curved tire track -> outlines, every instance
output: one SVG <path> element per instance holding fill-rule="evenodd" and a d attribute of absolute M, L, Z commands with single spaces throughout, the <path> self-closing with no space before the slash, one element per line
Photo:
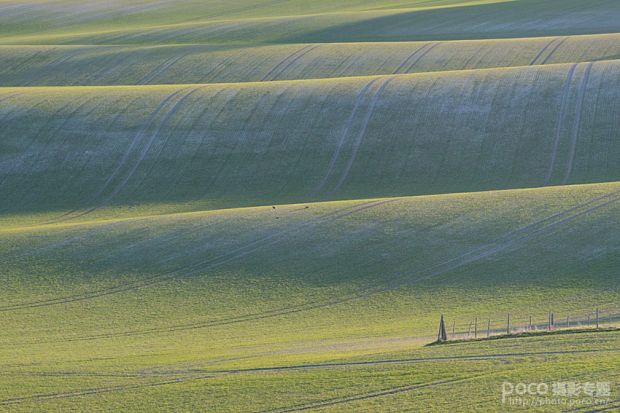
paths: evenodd
<path fill-rule="evenodd" d="M 163 127 L 176 112 L 179 108 L 191 95 L 204 86 L 197 87 L 185 92 L 180 98 L 173 103 L 170 109 L 166 112 L 156 128 L 142 145 L 141 151 L 137 154 L 138 158 L 131 166 L 129 170 L 125 172 L 123 176 L 119 174 L 121 170 L 126 164 L 134 149 L 145 135 L 147 129 L 153 124 L 156 117 L 167 103 L 180 95 L 184 90 L 179 90 L 165 98 L 151 115 L 145 124 L 136 135 L 127 149 L 114 171 L 108 177 L 101 188 L 91 200 L 93 203 L 97 198 L 101 198 L 112 181 L 118 176 L 122 176 L 120 181 L 107 196 L 100 200 L 98 204 L 84 211 L 72 216 L 77 210 L 70 211 L 62 215 L 57 219 L 47 223 L 56 223 L 85 216 L 101 208 L 111 201 L 119 192 L 123 190 L 138 168 L 141 164 Z"/>
<path fill-rule="evenodd" d="M 592 61 L 586 65 L 585 71 L 579 88 L 575 113 L 575 120 L 572 129 L 572 136 L 569 155 L 569 159 L 567 164 L 567 168 L 563 179 L 562 184 L 568 183 L 573 167 L 574 160 L 576 153 L 577 144 L 581 129 L 583 105 L 591 72 L 593 65 Z"/>
<path fill-rule="evenodd" d="M 290 413 L 317 409 L 334 406 L 359 401 L 394 395 L 420 389 L 435 387 L 441 385 L 456 383 L 478 377 L 473 375 L 472 377 L 453 379 L 443 380 L 420 384 L 396 386 L 350 396 L 331 398 L 305 404 L 300 404 L 287 407 L 265 410 L 256 413 Z"/>
<path fill-rule="evenodd" d="M 568 98 L 572 82 L 576 68 L 578 64 L 573 64 L 569 70 L 561 96 L 560 109 L 557 121 L 549 168 L 544 181 L 545 186 L 549 185 L 554 169 L 562 133 L 562 128 L 566 114 L 566 109 L 568 105 Z"/>
<path fill-rule="evenodd" d="M 355 300 L 366 298 L 373 295 L 390 291 L 422 282 L 469 264 L 499 253 L 533 238 L 538 235 L 581 216 L 620 200 L 620 191 L 614 191 L 560 212 L 508 232 L 490 243 L 479 247 L 453 258 L 412 273 L 398 274 L 395 280 L 388 284 L 369 287 L 345 296 L 325 301 L 317 301 L 255 313 L 201 322 L 170 326 L 165 328 L 157 328 L 87 336 L 62 341 L 77 341 L 116 337 L 163 333 L 220 326 L 260 320 L 338 305 Z M 410 276 L 419 274 L 420 276 L 411 281 Z"/>
<path fill-rule="evenodd" d="M 394 78 L 392 77 L 382 79 L 380 85 L 373 95 L 365 116 L 362 122 L 362 125 L 354 144 L 352 153 L 335 187 L 329 193 L 333 194 L 339 191 L 341 187 L 345 182 L 356 159 L 357 155 L 365 136 L 369 122 L 373 115 L 380 96 L 384 90 Z"/>
<path fill-rule="evenodd" d="M 263 247 L 282 241 L 291 233 L 297 232 L 307 227 L 320 224 L 326 221 L 342 218 L 363 210 L 385 204 L 389 201 L 382 201 L 367 202 L 350 207 L 345 207 L 296 225 L 253 241 L 213 258 L 174 270 L 170 272 L 147 278 L 139 282 L 123 284 L 82 294 L 29 302 L 8 306 L 0 307 L 0 312 L 13 311 L 28 308 L 44 307 L 54 305 L 86 300 L 134 290 L 147 287 L 170 279 L 182 271 L 191 273 L 202 270 L 214 268 L 247 255 Z"/>
<path fill-rule="evenodd" d="M 393 74 L 396 74 L 407 73 L 402 70 L 406 67 L 409 67 L 411 61 L 414 59 L 427 48 L 430 46 L 430 43 L 427 43 L 418 48 L 412 53 L 394 70 Z"/>
<path fill-rule="evenodd" d="M 149 73 L 139 80 L 138 80 L 137 84 L 141 85 L 150 84 L 151 81 L 166 71 L 171 67 L 184 58 L 188 56 L 192 52 L 188 52 L 179 56 L 175 56 L 168 59 L 159 65 Z"/>
<path fill-rule="evenodd" d="M 546 57 L 540 64 L 543 65 L 545 65 L 559 48 L 561 47 L 568 38 L 564 38 L 556 44 Z"/>
<path fill-rule="evenodd" d="M 437 46 L 440 44 L 438 43 L 434 43 L 429 47 L 414 60 L 405 71 L 404 73 L 410 73 L 413 69 L 417 63 L 418 63 L 429 53 Z"/>
<path fill-rule="evenodd" d="M 327 182 L 333 173 L 343 147 L 357 113 L 367 93 L 373 85 L 373 84 L 379 80 L 378 78 L 374 78 L 367 83 L 359 92 L 355 101 L 353 109 L 345 124 L 345 126 L 338 142 L 338 144 L 332 156 L 326 172 L 324 176 L 317 186 L 314 191 L 315 194 L 319 193 L 325 186 Z"/>
<path fill-rule="evenodd" d="M 268 72 L 260 81 L 273 81 L 288 68 L 297 61 L 305 55 L 319 46 L 315 45 L 308 45 L 299 49 L 288 56 L 279 63 Z"/>

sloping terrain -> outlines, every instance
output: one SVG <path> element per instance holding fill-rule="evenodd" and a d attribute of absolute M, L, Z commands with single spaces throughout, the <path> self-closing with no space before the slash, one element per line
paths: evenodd
<path fill-rule="evenodd" d="M 620 5 L 616 0 L 380 0 L 337 0 L 148 1 L 0 0 L 0 353 L 0 411 L 100 411 L 317 412 L 503 411 L 501 382 L 608 382 L 613 390 L 602 409 L 619 408 L 620 336 L 616 330 L 424 346 L 436 338 L 440 313 L 459 338 L 487 332 L 519 331 L 529 324 L 544 329 L 551 311 L 567 326 L 592 326 L 595 313 L 604 327 L 616 326 L 620 317 Z M 548 404 L 535 411 L 589 411 L 594 407 Z"/>
<path fill-rule="evenodd" d="M 327 43 L 315 43 L 260 46 L 256 47 L 200 44 L 145 46 L 0 46 L 4 64 L 0 69 L 0 81 L 4 86 L 123 85 L 198 83 L 225 83 L 346 77 L 525 66 L 614 60 L 620 57 L 620 36 L 615 34 L 466 41 Z"/>
<path fill-rule="evenodd" d="M 410 75 L 304 81 L 139 87 L 71 88 L 3 88 L 2 97 L 7 102 L 3 120 L 2 186 L 5 196 L 4 213 L 52 211 L 57 210 L 67 219 L 107 207 L 147 204 L 180 204 L 178 208 L 207 209 L 339 199 L 355 199 L 610 181 L 620 180 L 620 122 L 613 109 L 620 106 L 620 65 L 615 61 L 592 63 Z"/>

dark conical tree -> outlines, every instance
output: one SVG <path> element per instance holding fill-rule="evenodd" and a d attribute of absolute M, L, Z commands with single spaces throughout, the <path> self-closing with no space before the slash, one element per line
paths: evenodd
<path fill-rule="evenodd" d="M 447 341 L 447 335 L 445 327 L 444 318 L 442 313 L 440 320 L 439 330 L 438 335 L 438 341 L 443 342 L 443 341 Z"/>

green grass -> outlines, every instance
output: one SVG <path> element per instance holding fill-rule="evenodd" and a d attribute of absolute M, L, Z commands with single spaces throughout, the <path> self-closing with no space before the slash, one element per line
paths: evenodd
<path fill-rule="evenodd" d="M 220 46 L 203 44 L 158 46 L 0 46 L 0 54 L 3 58 L 3 66 L 0 70 L 0 84 L 7 86 L 128 85 L 153 84 L 256 82 L 262 81 L 327 78 L 492 68 L 595 61 L 617 59 L 620 55 L 619 34 L 492 40 L 434 42 L 384 42 L 275 45 L 255 47 Z"/>
<path fill-rule="evenodd" d="M 620 7 L 615 0 L 595 0 L 585 3 L 580 0 L 451 1 L 401 2 L 381 1 L 321 1 L 308 8 L 307 2 L 299 0 L 283 3 L 252 0 L 228 4 L 217 2 L 163 2 L 161 6 L 133 13 L 123 12 L 123 7 L 116 7 L 110 12 L 95 9 L 89 13 L 80 12 L 80 7 L 71 2 L 62 7 L 30 7 L 13 15 L 9 13 L 0 21 L 3 28 L 0 39 L 2 44 L 161 44 L 184 43 L 253 44 L 276 43 L 438 40 L 525 37 L 554 35 L 610 33 L 620 31 L 619 15 Z M 46 23 L 44 28 L 36 23 L 44 19 Z"/>
<path fill-rule="evenodd" d="M 78 218 L 85 213 L 104 213 L 106 208 L 142 208 L 155 214 L 164 204 L 167 212 L 318 201 L 460 192 L 620 180 L 620 146 L 616 138 L 620 125 L 615 109 L 620 103 L 617 92 L 620 66 L 614 61 L 592 64 L 539 66 L 520 68 L 322 80 L 201 85 L 104 87 L 3 88 L 0 95 L 7 103 L 2 110 L 2 188 L 6 201 L 2 207 L 5 220 L 23 212 L 49 212 L 48 220 Z"/>
<path fill-rule="evenodd" d="M 46 227 L 5 231 L 2 236 L 3 255 L 15 257 L 4 270 L 2 359 L 15 374 L 36 370 L 42 373 L 91 371 L 100 374 L 138 374 L 138 378 L 93 378 L 91 384 L 66 381 L 37 382 L 17 392 L 8 387 L 5 398 L 73 389 L 163 381 L 140 373 L 146 369 L 171 370 L 174 377 L 188 378 L 177 370 L 263 367 L 385 357 L 432 341 L 440 311 L 461 326 L 475 316 L 497 318 L 510 310 L 516 324 L 530 313 L 543 318 L 550 308 L 558 314 L 591 312 L 594 305 L 612 309 L 618 301 L 617 254 L 607 246 L 618 243 L 617 203 L 618 183 L 471 194 L 400 198 L 384 204 L 356 202 L 285 206 L 195 213 L 80 225 L 60 224 Z M 367 392 L 390 385 L 415 383 L 421 371 L 371 369 L 354 385 L 346 375 L 297 376 L 295 372 L 277 374 L 292 387 L 314 380 L 322 398 Z M 128 402 L 131 409 L 148 409 L 143 398 L 168 398 L 145 386 L 100 397 L 75 397 L 65 402 L 45 401 L 46 408 Z M 189 383 L 166 384 L 198 404 L 203 397 L 216 404 L 219 388 L 235 385 L 206 381 L 194 386 Z M 265 406 L 305 402 L 311 393 L 288 391 L 286 398 L 249 396 L 248 405 Z M 238 385 L 240 392 L 278 391 L 281 383 L 266 391 L 272 380 L 261 375 L 260 381 Z M 252 410 L 225 400 L 214 411 Z M 443 373 L 433 370 L 427 382 L 455 376 L 452 367 Z M 574 352 L 573 338 L 566 336 L 542 347 L 567 345 Z M 613 348 L 615 333 L 600 337 Z M 573 365 L 566 374 L 586 373 Z M 560 377 L 552 367 L 543 377 Z M 496 368 L 500 377 L 509 373 L 501 366 Z M 386 382 L 376 381 L 377 375 L 385 375 Z M 29 401 L 18 405 L 28 411 Z M 424 397 L 407 403 L 424 403 Z M 558 364 L 569 363 L 558 355 Z M 463 373 L 472 373 L 468 362 Z M 523 362 L 526 372 L 533 363 Z M 333 393 L 330 386 L 343 386 Z"/>
<path fill-rule="evenodd" d="M 402 412 L 589 411 L 591 406 L 549 405 L 527 410 L 501 403 L 502 382 L 610 382 L 609 410 L 619 409 L 620 361 L 620 117 L 620 4 L 615 0 L 237 0 L 136 0 L 109 2 L 64 0 L 0 1 L 0 412 L 97 412 Z M 433 346 L 441 313 L 455 342 Z M 489 329 L 502 340 L 471 340 L 474 319 L 479 338 Z M 548 312 L 553 312 L 560 332 L 546 333 Z M 592 331 L 596 308 L 600 310 L 601 331 Z M 509 313 L 513 334 L 502 338 Z M 523 332 L 531 319 L 536 332 Z"/>

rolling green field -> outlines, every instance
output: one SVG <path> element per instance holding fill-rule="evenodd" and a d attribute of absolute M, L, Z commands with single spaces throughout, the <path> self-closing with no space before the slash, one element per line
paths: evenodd
<path fill-rule="evenodd" d="M 620 332 L 593 329 L 596 307 L 603 327 L 620 326 L 620 5 L 616 0 L 327 0 L 151 1 L 0 0 L 0 401 L 0 411 L 15 412 L 281 412 L 612 411 L 620 409 Z M 533 406 L 502 400 L 504 383 L 606 382 L 611 389 L 598 406 L 584 395 Z M 457 338 L 478 337 L 505 332 L 509 316 L 511 332 L 547 328 L 549 311 L 555 314 L 557 327 L 590 328 L 584 332 L 459 342 L 433 346 L 441 313 Z"/>

